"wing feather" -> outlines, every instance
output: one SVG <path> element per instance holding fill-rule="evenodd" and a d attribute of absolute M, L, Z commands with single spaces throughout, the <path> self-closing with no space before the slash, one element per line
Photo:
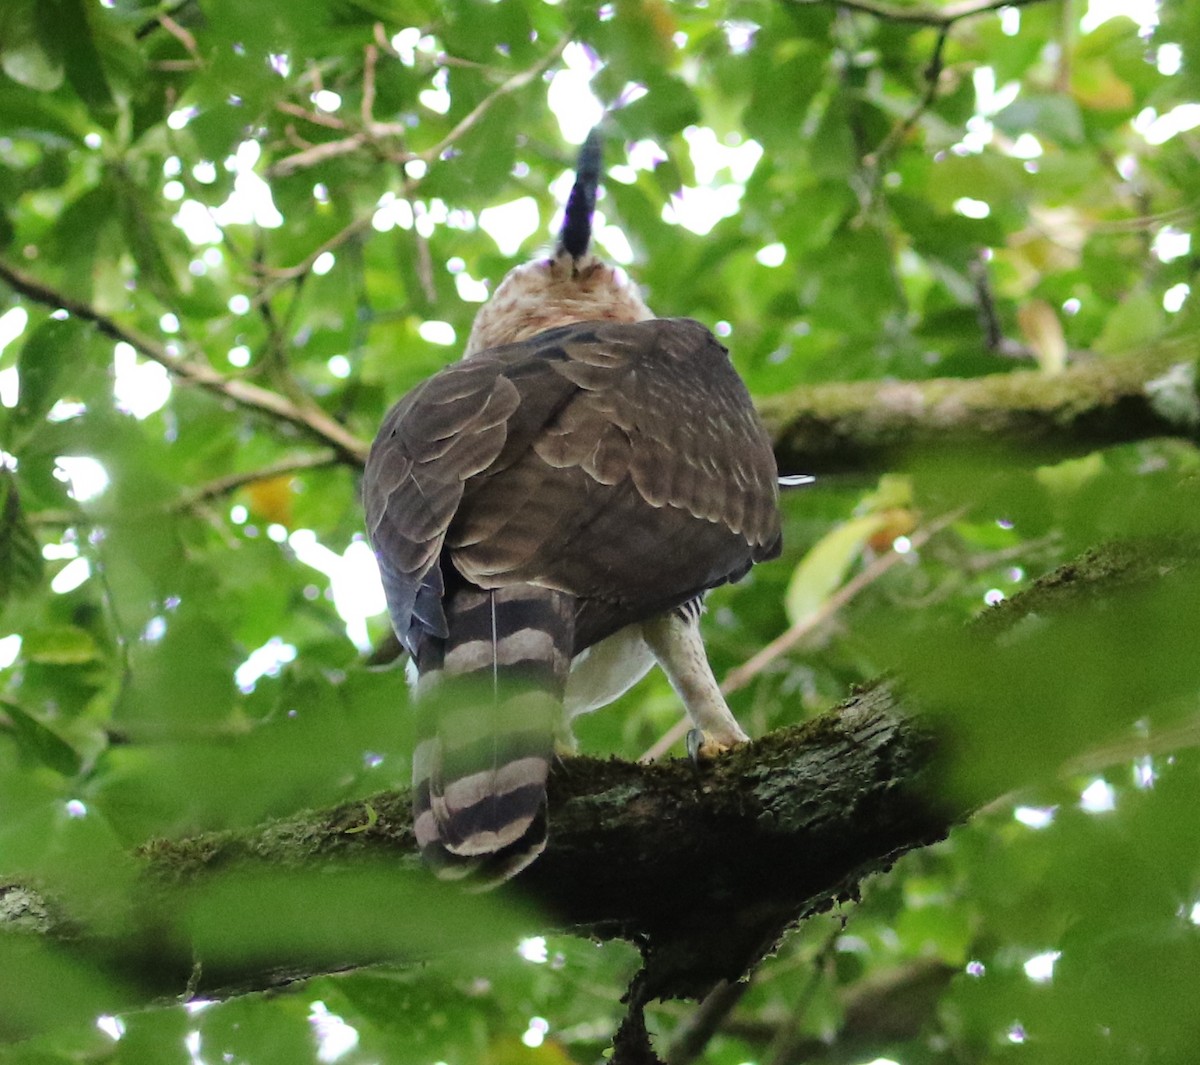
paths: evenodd
<path fill-rule="evenodd" d="M 724 349 L 706 328 L 688 319 L 658 319 L 639 323 L 582 323 L 549 331 L 527 341 L 478 354 L 443 371 L 405 397 L 390 414 L 369 458 L 365 492 L 371 538 L 380 556 L 396 630 L 412 650 L 422 634 L 444 630 L 444 619 L 430 618 L 430 595 L 442 593 L 441 557 L 464 578 L 484 588 L 527 582 L 570 593 L 591 622 L 577 626 L 576 652 L 615 629 L 676 605 L 719 583 L 742 576 L 751 563 L 778 553 L 777 473 L 769 440 Z"/>

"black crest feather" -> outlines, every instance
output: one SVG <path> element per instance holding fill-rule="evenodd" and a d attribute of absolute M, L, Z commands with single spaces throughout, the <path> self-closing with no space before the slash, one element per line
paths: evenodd
<path fill-rule="evenodd" d="M 592 234 L 592 222 L 601 174 L 602 154 L 602 143 L 599 129 L 592 129 L 581 147 L 576 168 L 576 179 L 568 199 L 559 243 L 561 248 L 577 260 L 587 252 Z"/>

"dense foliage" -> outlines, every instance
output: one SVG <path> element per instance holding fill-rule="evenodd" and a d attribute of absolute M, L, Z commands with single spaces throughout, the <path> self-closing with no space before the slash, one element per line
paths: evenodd
<path fill-rule="evenodd" d="M 1073 0 L 928 8 L 870 2 L 429 0 L 5 0 L 0 9 L 0 331 L 4 510 L 0 538 L 0 884 L 36 883 L 85 926 L 104 929 L 130 876 L 128 854 L 150 838 L 244 825 L 405 785 L 411 736 L 401 673 L 370 662 L 386 631 L 362 536 L 356 481 L 364 447 L 391 401 L 455 355 L 488 284 L 547 243 L 576 144 L 593 120 L 585 83 L 609 111 L 600 248 L 629 267 L 659 314 L 692 316 L 718 329 L 756 397 L 823 382 L 999 376 L 1178 349 L 1180 361 L 1157 387 L 1195 429 L 1196 248 L 1200 22 L 1190 0 L 1164 3 L 1157 26 L 1089 18 Z M 1045 750 L 1075 755 L 864 887 L 861 902 L 798 928 L 740 994 L 650 1008 L 659 1053 L 731 1065 L 743 1062 L 1185 1062 L 1200 1043 L 1200 853 L 1195 673 L 1167 705 L 1128 706 L 1183 665 L 1147 619 L 1200 631 L 1194 599 L 1173 598 L 1168 613 L 1141 610 L 1133 663 L 1112 643 L 1026 639 L 1016 676 L 983 670 L 963 712 L 996 715 L 990 759 L 1011 763 Z M 857 683 L 908 664 L 934 688 L 960 664 L 939 637 L 1099 541 L 1193 527 L 1197 450 L 1183 437 L 1092 450 L 1084 437 L 1068 454 L 981 448 L 918 454 L 787 494 L 784 558 L 711 597 L 707 633 L 719 676 L 795 624 L 810 626 L 803 643 L 746 674 L 733 708 L 755 736 L 834 706 Z M 17 1062 L 596 1062 L 610 1042 L 637 959 L 634 948 L 551 935 L 500 905 L 388 907 L 386 891 L 339 897 L 309 878 L 303 891 L 279 890 L 279 937 L 385 940 L 396 962 L 212 1004 L 149 1004 L 136 986 L 98 961 L 11 931 L 0 942 L 0 1059 Z M 665 681 L 655 677 L 578 729 L 585 750 L 635 758 L 674 725 L 680 710 Z M 231 890 L 208 919 L 207 940 L 234 953 L 260 907 Z M 720 1023 L 695 1052 L 680 1040 L 699 1007 Z"/>

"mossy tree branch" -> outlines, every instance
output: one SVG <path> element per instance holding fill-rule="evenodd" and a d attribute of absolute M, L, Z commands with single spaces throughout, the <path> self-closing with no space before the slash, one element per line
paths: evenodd
<path fill-rule="evenodd" d="M 1042 779 L 1097 740 L 1174 706 L 1200 682 L 1200 661 L 1183 651 L 1195 626 L 1158 624 L 1160 616 L 1186 622 L 1200 600 L 1200 544 L 1182 538 L 1100 548 L 1043 579 L 963 633 L 947 633 L 940 647 L 916 649 L 912 679 L 876 682 L 816 721 L 776 732 L 700 768 L 683 761 L 651 765 L 577 758 L 557 767 L 550 788 L 551 841 L 545 853 L 518 881 L 487 897 L 464 896 L 417 870 L 406 794 L 395 793 L 250 829 L 148 844 L 132 859 L 129 885 L 96 931 L 52 902 L 48 918 L 23 922 L 118 970 L 143 997 L 236 991 L 379 961 L 406 962 L 445 948 L 425 928 L 471 920 L 473 943 L 551 928 L 636 942 L 646 958 L 638 993 L 642 999 L 702 995 L 718 978 L 735 979 L 757 963 L 791 924 L 855 896 L 861 879 L 943 836 L 975 807 L 1031 780 Z M 1011 675 L 1036 650 L 1061 670 L 1058 642 L 1089 647 L 1119 679 L 1132 670 L 1128 691 L 1109 683 L 1112 700 L 1077 721 L 1057 690 L 1053 695 L 1058 721 L 1016 758 L 999 755 L 1024 715 L 1046 717 L 1038 675 Z M 947 686 L 921 662 L 927 652 L 964 664 Z M 341 915 L 366 906 L 379 916 L 366 937 Z M 507 901 L 534 907 L 498 921 L 489 908 Z M 297 909 L 305 915 L 305 938 L 295 940 Z"/>
<path fill-rule="evenodd" d="M 869 381 L 811 386 L 760 401 L 759 408 L 772 435 L 781 471 L 814 473 L 894 469 L 921 452 L 978 454 L 1002 449 L 1023 465 L 1086 453 L 1099 447 L 1156 437 L 1198 438 L 1200 431 L 1200 396 L 1197 391 L 1197 352 L 1194 344 L 1166 344 L 1148 351 L 1120 358 L 1091 358 L 1053 376 L 1033 369 L 974 378 L 948 378 L 923 381 Z"/>

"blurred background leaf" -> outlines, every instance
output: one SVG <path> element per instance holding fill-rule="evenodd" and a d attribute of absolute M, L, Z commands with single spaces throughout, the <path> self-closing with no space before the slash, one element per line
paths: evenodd
<path fill-rule="evenodd" d="M 1200 22 L 1190 0 L 1106 10 L 1032 2 L 956 20 L 948 31 L 821 3 L 347 0 L 289 3 L 8 0 L 0 15 L 0 903 L 17 905 L 10 883 L 34 878 L 106 930 L 130 881 L 125 854 L 151 838 L 251 824 L 406 786 L 413 738 L 401 668 L 369 664 L 388 628 L 361 524 L 356 465 L 302 424 L 331 424 L 365 442 L 403 391 L 457 356 L 489 286 L 550 241 L 577 143 L 605 113 L 607 169 L 596 240 L 638 280 L 658 314 L 694 316 L 714 328 L 757 397 L 824 382 L 979 377 L 1121 357 L 1169 339 L 1185 354 L 1161 387 L 1183 412 L 1195 407 L 1197 116 Z M 885 670 L 899 670 L 962 745 L 961 771 L 943 785 L 994 800 L 968 825 L 864 885 L 862 902 L 798 928 L 729 1009 L 698 1059 L 715 1063 L 1189 1062 L 1195 1055 L 1200 873 L 1196 836 L 1195 580 L 1185 573 L 1062 616 L 1026 619 L 986 648 L 964 626 L 1038 577 L 1105 541 L 1195 535 L 1200 467 L 1194 442 L 1177 438 L 1042 458 L 956 451 L 898 468 L 833 477 L 784 496 L 784 557 L 710 596 L 706 635 L 718 676 L 738 667 L 803 616 L 821 623 L 732 697 L 735 711 L 754 735 L 818 714 Z M 365 944 L 421 964 L 375 967 L 221 1002 L 142 1007 L 128 977 L 14 934 L 0 940 L 0 1060 L 42 1064 L 95 1061 L 592 1063 L 608 1048 L 638 956 L 632 947 L 541 934 L 536 915 L 448 901 L 393 870 L 366 869 L 328 878 L 279 870 L 196 894 L 188 913 L 224 962 Z M 655 676 L 576 728 L 587 751 L 636 758 L 678 721 L 678 700 Z M 270 391 L 302 413 L 290 422 L 185 381 L 179 369 Z M 697 1007 L 671 1002 L 648 1012 L 662 1054 Z M 826 618 L 830 599 L 858 579 L 855 596 Z M 914 550 L 930 520 L 959 516 Z M 103 327 L 63 307 L 86 302 Z"/>

